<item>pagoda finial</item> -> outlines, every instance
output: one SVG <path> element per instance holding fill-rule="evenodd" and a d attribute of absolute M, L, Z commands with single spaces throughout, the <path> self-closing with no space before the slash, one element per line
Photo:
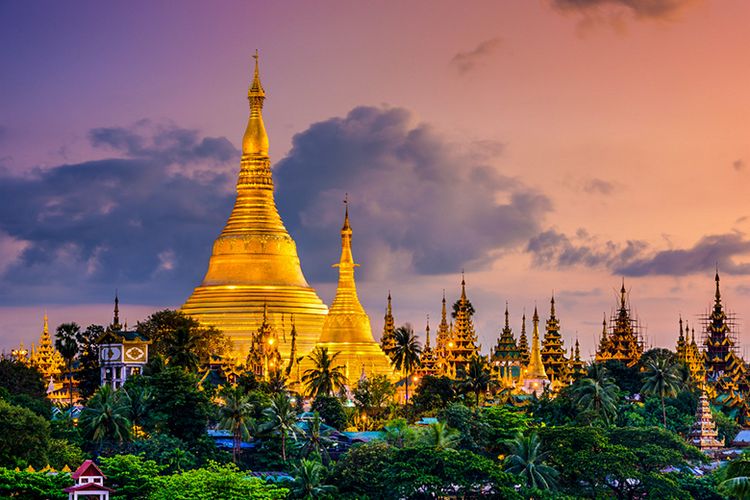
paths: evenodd
<path fill-rule="evenodd" d="M 554 319 L 555 317 L 555 304 L 554 293 L 553 291 L 551 298 L 551 310 L 550 315 L 551 313 L 551 318 Z"/>
<path fill-rule="evenodd" d="M 681 339 L 681 341 L 684 337 L 683 332 L 683 320 L 680 314 L 679 321 L 679 339 Z"/>
<path fill-rule="evenodd" d="M 607 335 L 607 328 L 606 313 L 604 313 L 603 317 L 603 321 L 602 325 L 603 325 L 602 335 L 602 339 L 606 339 Z"/>
<path fill-rule="evenodd" d="M 504 312 L 505 318 L 505 328 L 506 330 L 509 329 L 509 316 L 508 305 L 508 301 L 506 301 L 505 314 Z"/>
<path fill-rule="evenodd" d="M 621 296 L 620 300 L 621 302 L 621 308 L 624 309 L 626 308 L 626 291 L 624 277 L 622 279 L 622 284 L 620 292 Z"/>
<path fill-rule="evenodd" d="M 720 287 L 720 279 L 718 269 L 718 265 L 717 265 L 715 277 L 716 287 L 715 295 L 716 303 L 719 304 L 721 300 Z"/>
<path fill-rule="evenodd" d="M 345 198 L 343 202 L 345 206 L 345 214 L 344 223 L 342 228 L 342 232 L 347 230 L 351 231 L 351 228 L 349 220 L 348 207 L 348 193 L 345 193 Z M 389 290 L 389 294 L 390 296 L 390 292 Z"/>
<path fill-rule="evenodd" d="M 46 310 L 45 310 L 43 318 L 43 334 L 45 335 L 49 335 L 48 318 L 48 316 Z"/>
<path fill-rule="evenodd" d="M 462 274 L 461 287 L 462 285 L 461 299 L 462 301 L 466 301 L 466 291 L 465 289 L 466 285 L 464 271 L 462 268 Z"/>
<path fill-rule="evenodd" d="M 425 350 L 429 350 L 430 348 L 430 332 L 429 319 L 429 315 L 428 313 L 426 320 L 426 333 Z"/>
<path fill-rule="evenodd" d="M 115 326 L 120 325 L 119 314 L 119 299 L 118 292 L 116 289 L 114 304 L 114 310 L 113 325 Z"/>
<path fill-rule="evenodd" d="M 532 320 L 534 324 L 538 324 L 539 320 L 537 309 L 537 307 L 535 306 L 533 315 Z"/>
<path fill-rule="evenodd" d="M 252 155 L 264 157 L 268 156 L 269 143 L 262 116 L 262 110 L 265 97 L 265 92 L 260 81 L 259 70 L 259 54 L 257 48 L 253 58 L 255 59 L 253 80 L 248 91 L 248 98 L 250 105 L 250 115 L 245 133 L 243 137 L 242 150 L 243 157 Z"/>

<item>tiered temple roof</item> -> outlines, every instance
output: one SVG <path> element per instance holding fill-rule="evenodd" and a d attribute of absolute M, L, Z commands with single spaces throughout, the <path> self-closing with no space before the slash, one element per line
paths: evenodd
<path fill-rule="evenodd" d="M 384 325 L 380 343 L 381 349 L 392 359 L 393 359 L 396 346 L 395 339 L 395 322 L 392 310 L 392 300 L 390 290 L 387 299 L 387 303 L 386 312 L 384 318 Z"/>
<path fill-rule="evenodd" d="M 643 343 L 641 339 L 637 320 L 631 317 L 631 312 L 627 302 L 627 293 L 623 282 L 620 292 L 619 308 L 610 321 L 610 331 L 606 332 L 606 320 L 599 347 L 596 354 L 596 362 L 603 362 L 609 360 L 619 361 L 628 366 L 634 366 L 639 360 L 643 352 Z"/>
<path fill-rule="evenodd" d="M 690 443 L 702 450 L 716 450 L 724 447 L 724 440 L 718 440 L 718 432 L 712 416 L 709 401 L 706 392 L 702 391 L 697 408 L 696 415 L 696 419 L 690 433 Z"/>
<path fill-rule="evenodd" d="M 580 353 L 580 347 L 579 342 L 577 337 L 575 343 L 574 349 L 572 346 L 571 349 L 571 355 L 568 368 L 568 372 L 571 379 L 574 380 L 583 377 L 587 374 L 586 366 L 585 362 L 581 360 Z"/>
<path fill-rule="evenodd" d="M 533 318 L 533 326 L 532 343 L 529 363 L 523 371 L 523 390 L 528 393 L 532 393 L 538 396 L 542 393 L 547 385 L 549 385 L 549 379 L 545 371 L 540 352 L 540 346 L 538 325 L 539 319 L 536 307 L 535 308 Z"/>
<path fill-rule="evenodd" d="M 277 330 L 269 323 L 268 306 L 265 305 L 263 311 L 263 317 L 260 325 L 252 339 L 247 360 L 248 370 L 253 373 L 260 379 L 267 380 L 271 377 L 272 372 L 279 372 L 283 368 L 281 355 L 278 348 L 279 344 Z"/>
<path fill-rule="evenodd" d="M 705 381 L 705 366 L 703 360 L 703 356 L 700 351 L 695 340 L 694 329 L 691 340 L 689 325 L 686 320 L 684 330 L 682 317 L 679 318 L 679 334 L 676 346 L 676 357 L 688 370 L 691 380 L 697 384 L 703 384 Z"/>
<path fill-rule="evenodd" d="M 427 375 L 437 376 L 441 373 L 440 361 L 436 349 L 432 347 L 430 339 L 430 333 L 429 318 L 425 328 L 425 341 L 420 358 L 420 366 L 416 373 L 419 378 L 423 377 Z"/>
<path fill-rule="evenodd" d="M 455 375 L 460 367 L 465 367 L 473 356 L 479 354 L 479 348 L 476 343 L 477 337 L 471 316 L 471 312 L 469 308 L 469 302 L 466 293 L 465 279 L 462 277 L 461 284 L 462 288 L 455 319 L 451 334 L 451 339 L 448 345 L 448 351 L 447 360 L 451 367 L 451 371 Z"/>
<path fill-rule="evenodd" d="M 54 348 L 49 331 L 47 314 L 45 313 L 43 319 L 43 329 L 39 341 L 37 345 L 32 344 L 29 360 L 30 364 L 38 369 L 46 381 L 59 378 L 65 364 L 65 362 L 61 354 Z"/>
<path fill-rule="evenodd" d="M 519 349 L 509 323 L 509 316 L 508 305 L 506 301 L 505 316 L 505 323 L 490 358 L 495 376 L 507 386 L 512 385 L 512 379 L 520 374 L 520 368 L 522 357 L 521 349 Z"/>
<path fill-rule="evenodd" d="M 560 331 L 560 324 L 555 311 L 555 301 L 553 296 L 551 300 L 550 316 L 546 322 L 546 330 L 542 344 L 541 355 L 545 368 L 546 373 L 552 382 L 563 383 L 567 383 L 569 378 L 568 367 L 568 359 L 566 358 Z"/>
<path fill-rule="evenodd" d="M 526 332 L 526 318 L 525 311 L 522 317 L 521 331 L 518 342 L 518 347 L 520 354 L 521 364 L 525 366 L 529 363 L 530 356 L 530 352 Z"/>

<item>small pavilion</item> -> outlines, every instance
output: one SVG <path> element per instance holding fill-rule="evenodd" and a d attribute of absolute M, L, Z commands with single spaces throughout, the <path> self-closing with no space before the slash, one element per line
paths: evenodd
<path fill-rule="evenodd" d="M 89 499 L 94 498 L 98 500 L 109 500 L 110 494 L 115 491 L 103 485 L 105 477 L 101 471 L 92 460 L 85 460 L 71 476 L 76 482 L 76 484 L 63 490 L 68 494 L 69 500 Z"/>

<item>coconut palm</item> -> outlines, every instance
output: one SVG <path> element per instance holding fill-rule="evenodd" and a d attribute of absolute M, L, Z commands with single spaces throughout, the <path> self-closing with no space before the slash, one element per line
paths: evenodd
<path fill-rule="evenodd" d="M 55 348 L 58 350 L 65 361 L 68 374 L 68 388 L 71 408 L 73 405 L 73 381 L 72 370 L 73 362 L 78 352 L 79 347 L 77 338 L 80 334 L 80 326 L 74 323 L 64 323 L 58 326 L 56 332 Z"/>
<path fill-rule="evenodd" d="M 302 430 L 297 424 L 297 413 L 290 401 L 289 397 L 284 394 L 278 394 L 272 397 L 270 406 L 265 409 L 263 413 L 268 420 L 262 430 L 277 432 L 281 435 L 282 453 L 282 460 L 286 462 L 286 440 L 290 433 L 295 440 L 297 435 L 303 434 Z"/>
<path fill-rule="evenodd" d="M 750 498 L 750 461 L 741 457 L 728 463 L 724 469 L 725 477 L 728 478 L 719 484 L 719 491 L 723 494 L 730 497 L 740 499 L 746 499 Z"/>
<path fill-rule="evenodd" d="M 344 366 L 336 363 L 339 351 L 330 356 L 327 347 L 316 347 L 308 356 L 312 362 L 313 367 L 306 370 L 302 377 L 302 381 L 305 385 L 310 396 L 315 397 L 320 394 L 329 396 L 333 394 L 335 390 L 342 388 L 346 385 L 347 379 L 344 373 Z"/>
<path fill-rule="evenodd" d="M 659 396 L 661 400 L 664 427 L 666 430 L 667 424 L 665 402 L 666 397 L 675 397 L 679 391 L 681 384 L 679 370 L 679 366 L 672 360 L 668 358 L 655 358 L 650 360 L 645 364 L 644 384 L 642 388 L 642 393 Z"/>
<path fill-rule="evenodd" d="M 415 439 L 415 431 L 410 427 L 404 418 L 397 418 L 388 422 L 383 429 L 383 438 L 389 445 L 400 448 L 411 445 Z"/>
<path fill-rule="evenodd" d="M 474 354 L 470 359 L 466 366 L 459 368 L 459 382 L 460 386 L 464 391 L 474 393 L 476 398 L 476 405 L 479 406 L 480 398 L 480 393 L 487 391 L 493 381 L 489 368 L 483 357 Z"/>
<path fill-rule="evenodd" d="M 153 399 L 151 391 L 148 387 L 133 385 L 122 389 L 122 396 L 128 406 L 128 417 L 131 422 L 132 428 L 132 436 L 137 437 L 139 427 L 150 412 L 150 405 Z"/>
<path fill-rule="evenodd" d="M 553 468 L 542 463 L 547 453 L 541 451 L 541 442 L 535 432 L 525 437 L 520 432 L 514 439 L 506 442 L 512 453 L 506 457 L 504 464 L 505 471 L 521 476 L 525 481 L 527 488 L 551 489 L 555 487 L 558 472 Z"/>
<path fill-rule="evenodd" d="M 179 366 L 191 372 L 196 372 L 200 364 L 200 359 L 198 354 L 199 344 L 199 337 L 193 336 L 187 326 L 181 326 L 174 331 L 166 348 L 166 362 L 171 365 Z"/>
<path fill-rule="evenodd" d="M 409 379 L 414 368 L 420 366 L 420 357 L 422 349 L 411 326 L 408 323 L 396 329 L 394 333 L 395 347 L 392 354 L 393 355 L 392 362 L 397 370 L 403 371 L 405 378 L 405 401 L 408 405 L 409 399 Z"/>
<path fill-rule="evenodd" d="M 617 401 L 619 388 L 616 384 L 606 368 L 600 365 L 595 365 L 590 377 L 585 378 L 578 381 L 573 388 L 573 395 L 576 400 L 576 404 L 580 410 L 593 413 L 598 416 L 608 425 L 616 415 L 617 411 Z"/>
<path fill-rule="evenodd" d="M 100 387 L 88 402 L 81 414 L 79 420 L 79 424 L 84 431 L 95 443 L 100 444 L 106 441 L 116 441 L 121 443 L 130 439 L 131 423 L 128 417 L 129 409 L 127 398 L 122 390 L 114 391 L 108 384 Z"/>
<path fill-rule="evenodd" d="M 330 455 L 328 451 L 328 447 L 333 444 L 333 440 L 325 433 L 321 432 L 321 420 L 318 412 L 313 412 L 313 418 L 308 423 L 308 427 L 304 435 L 304 441 L 302 447 L 302 452 L 305 458 L 309 458 L 310 455 L 314 453 L 325 463 L 330 462 Z"/>
<path fill-rule="evenodd" d="M 456 430 L 449 427 L 444 422 L 437 422 L 432 424 L 431 424 L 423 431 L 421 440 L 424 445 L 438 450 L 453 449 L 457 445 L 460 440 L 460 433 Z"/>
<path fill-rule="evenodd" d="M 251 402 L 249 396 L 244 394 L 242 390 L 236 387 L 227 387 L 222 390 L 220 395 L 223 401 L 219 408 L 219 427 L 232 431 L 233 441 L 233 448 L 232 453 L 234 462 L 237 463 L 240 457 L 242 438 L 248 439 L 250 435 L 250 429 L 253 425 L 252 415 L 254 414 L 255 407 Z"/>
<path fill-rule="evenodd" d="M 284 371 L 280 370 L 274 370 L 269 373 L 268 388 L 268 393 L 275 394 L 286 393 L 288 389 L 287 384 L 288 378 Z"/>
<path fill-rule="evenodd" d="M 313 460 L 302 459 L 299 464 L 293 467 L 294 481 L 293 479 L 291 491 L 295 498 L 310 499 L 328 497 L 337 491 L 336 487 L 332 485 L 324 485 L 323 483 L 326 472 L 325 468 L 319 461 Z"/>

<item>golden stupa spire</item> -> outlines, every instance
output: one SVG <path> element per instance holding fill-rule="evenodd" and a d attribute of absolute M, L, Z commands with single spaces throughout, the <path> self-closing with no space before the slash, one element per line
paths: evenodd
<path fill-rule="evenodd" d="M 344 200 L 345 206 L 344 223 L 341 230 L 342 249 L 339 263 L 333 265 L 339 269 L 339 278 L 336 294 L 324 322 L 321 336 L 317 346 L 327 348 L 329 353 L 338 353 L 337 362 L 348 366 L 370 366 L 370 375 L 385 375 L 392 379 L 393 373 L 390 360 L 373 337 L 369 318 L 358 298 L 353 270 L 359 265 L 354 262 L 352 251 L 352 229 L 349 221 L 348 197 Z"/>
<path fill-rule="evenodd" d="M 46 310 L 44 313 L 43 320 L 43 333 L 42 331 L 43 336 L 49 336 L 48 317 Z"/>
<path fill-rule="evenodd" d="M 535 308 L 533 318 L 533 330 L 531 352 L 528 366 L 525 375 L 525 379 L 548 379 L 542 360 L 540 351 L 539 328 L 538 330 L 539 318 L 536 306 Z"/>
<path fill-rule="evenodd" d="M 235 351 L 245 352 L 253 342 L 253 336 L 260 325 L 261 315 L 265 302 L 271 313 L 270 322 L 275 324 L 280 316 L 294 313 L 297 330 L 296 349 L 302 355 L 307 354 L 314 346 L 320 335 L 327 308 L 307 282 L 302 271 L 295 243 L 283 224 L 275 203 L 268 139 L 262 114 L 266 94 L 260 79 L 259 58 L 256 50 L 252 82 L 247 93 L 250 111 L 242 142 L 242 154 L 236 188 L 237 194 L 234 206 L 226 224 L 215 242 L 204 279 L 183 306 L 181 311 L 205 325 L 215 326 L 234 342 Z M 284 357 L 289 355 L 291 347 L 284 325 L 279 348 Z"/>
<path fill-rule="evenodd" d="M 429 315 L 427 315 L 425 332 L 426 330 L 425 350 L 429 350 L 431 348 L 430 343 L 430 332 L 429 319 Z"/>

